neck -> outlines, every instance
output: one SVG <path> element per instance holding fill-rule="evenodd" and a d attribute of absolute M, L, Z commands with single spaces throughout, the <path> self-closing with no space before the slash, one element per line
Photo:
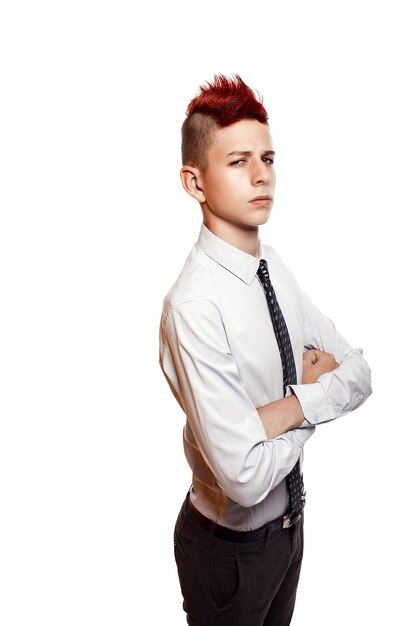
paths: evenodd
<path fill-rule="evenodd" d="M 246 253 L 258 258 L 259 236 L 257 225 L 245 227 L 216 220 L 216 221 L 211 220 L 204 217 L 203 222 L 206 227 L 217 236 L 233 246 L 241 250 Z"/>

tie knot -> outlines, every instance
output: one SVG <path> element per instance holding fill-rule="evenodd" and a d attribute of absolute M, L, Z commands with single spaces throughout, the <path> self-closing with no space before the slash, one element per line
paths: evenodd
<path fill-rule="evenodd" d="M 267 261 L 264 259 L 260 259 L 259 268 L 258 266 L 257 274 L 263 283 L 269 281 L 269 275 Z"/>

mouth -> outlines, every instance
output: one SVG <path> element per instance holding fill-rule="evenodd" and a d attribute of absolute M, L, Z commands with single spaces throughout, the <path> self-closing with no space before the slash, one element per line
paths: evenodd
<path fill-rule="evenodd" d="M 254 198 L 249 202 L 251 203 L 260 206 L 272 204 L 272 197 L 268 195 L 261 195 Z"/>

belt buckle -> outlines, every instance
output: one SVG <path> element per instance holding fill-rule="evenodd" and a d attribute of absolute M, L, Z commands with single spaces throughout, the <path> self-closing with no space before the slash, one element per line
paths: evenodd
<path fill-rule="evenodd" d="M 301 518 L 301 514 L 296 515 L 294 511 L 291 512 L 283 516 L 283 520 L 282 527 L 283 529 L 288 528 L 292 526 L 298 522 Z M 304 509 L 306 502 L 306 491 L 305 489 L 301 497 L 302 505 L 302 510 Z"/>
<path fill-rule="evenodd" d="M 292 512 L 288 514 L 283 516 L 283 520 L 282 527 L 284 529 L 289 528 L 297 523 L 301 518 L 301 514 L 295 514 L 295 512 Z"/>

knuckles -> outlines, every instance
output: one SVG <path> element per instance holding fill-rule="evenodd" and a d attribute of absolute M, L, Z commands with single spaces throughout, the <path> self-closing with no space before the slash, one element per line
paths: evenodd
<path fill-rule="evenodd" d="M 319 349 L 307 349 L 303 354 L 303 368 L 315 368 L 320 371 L 325 372 L 331 371 L 339 367 L 339 363 L 336 360 L 333 354 L 318 350 Z"/>

